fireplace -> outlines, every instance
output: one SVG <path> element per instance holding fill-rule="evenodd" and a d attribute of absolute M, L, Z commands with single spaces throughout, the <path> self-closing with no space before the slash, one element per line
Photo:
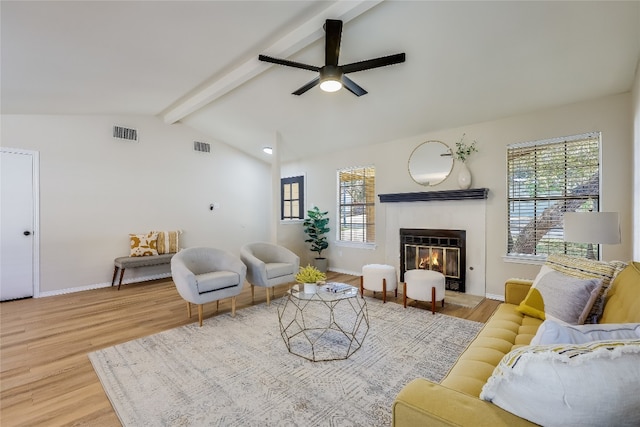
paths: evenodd
<path fill-rule="evenodd" d="M 437 271 L 445 274 L 446 289 L 465 293 L 466 249 L 466 230 L 430 229 L 410 229 L 400 228 L 400 279 L 404 282 L 404 273 L 409 270 L 416 269 L 424 269 Z"/>

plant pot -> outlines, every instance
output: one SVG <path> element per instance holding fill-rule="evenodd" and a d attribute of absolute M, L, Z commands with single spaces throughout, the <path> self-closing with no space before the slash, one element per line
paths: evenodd
<path fill-rule="evenodd" d="M 317 288 L 318 290 L 317 284 L 313 283 L 304 283 L 304 293 L 309 294 L 317 293 Z"/>
<path fill-rule="evenodd" d="M 328 263 L 328 259 L 326 258 L 314 258 L 313 263 L 314 266 L 320 271 L 324 273 L 328 272 L 327 271 Z"/>
<path fill-rule="evenodd" d="M 472 179 L 471 173 L 469 169 L 466 164 L 467 163 L 462 162 L 461 168 L 458 174 L 458 184 L 461 189 L 466 189 L 470 188 Z"/>

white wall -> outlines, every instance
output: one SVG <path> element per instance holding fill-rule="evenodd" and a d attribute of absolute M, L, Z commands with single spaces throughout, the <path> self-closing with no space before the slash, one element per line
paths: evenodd
<path fill-rule="evenodd" d="M 388 203 L 380 205 L 386 220 L 384 225 L 385 231 L 385 252 L 384 261 L 395 266 L 398 272 L 400 271 L 400 242 L 399 229 L 404 228 L 422 228 L 460 230 L 466 230 L 466 263 L 465 292 L 474 295 L 485 295 L 486 238 L 486 208 L 487 204 L 485 200 L 467 200 L 463 201 L 448 201 Z M 446 211 L 446 215 L 441 214 Z M 473 212 L 472 216 L 468 212 Z"/>
<path fill-rule="evenodd" d="M 440 185 L 433 187 L 422 187 L 411 179 L 407 171 L 407 161 L 413 149 L 426 140 L 441 140 L 453 148 L 464 132 L 468 141 L 477 140 L 479 152 L 473 154 L 468 164 L 473 174 L 472 188 L 490 188 L 486 208 L 486 294 L 503 295 L 504 280 L 511 277 L 533 278 L 539 269 L 536 265 L 505 263 L 502 258 L 506 251 L 506 146 L 511 143 L 598 131 L 602 132 L 603 155 L 601 209 L 621 212 L 622 244 L 604 246 L 603 259 L 631 260 L 632 248 L 631 226 L 632 220 L 632 192 L 629 178 L 632 173 L 632 135 L 631 94 L 628 93 L 540 111 L 529 114 L 409 137 L 370 147 L 339 152 L 281 166 L 283 177 L 306 173 L 308 206 L 315 204 L 330 212 L 332 229 L 328 252 L 330 268 L 338 271 L 359 272 L 364 264 L 374 262 L 394 264 L 395 260 L 389 258 L 385 225 L 391 222 L 384 216 L 388 209 L 378 202 L 376 212 L 376 249 L 362 249 L 338 246 L 335 242 L 336 208 L 336 170 L 345 167 L 372 164 L 376 166 L 376 190 L 377 194 L 457 189 L 456 175 L 459 165 L 455 166 L 452 175 Z M 280 225 L 279 241 L 312 258 L 301 238 L 303 234 L 299 225 Z M 443 209 L 441 215 L 447 216 L 453 213 Z"/>
<path fill-rule="evenodd" d="M 633 169 L 633 242 L 633 259 L 640 262 L 640 59 L 636 68 L 635 80 L 633 90 L 633 100 L 634 134 L 633 157 L 634 166 Z"/>
<path fill-rule="evenodd" d="M 2 146 L 40 151 L 40 293 L 49 294 L 70 288 L 99 286 L 111 282 L 114 258 L 129 255 L 128 233 L 142 233 L 155 229 L 183 229 L 181 247 L 213 246 L 238 254 L 241 245 L 252 240 L 268 240 L 271 200 L 269 166 L 224 144 L 218 143 L 182 125 L 166 125 L 153 116 L 50 116 L 2 115 Z M 139 135 L 139 142 L 130 142 L 114 139 L 111 135 L 113 125 L 137 128 Z M 168 274 L 168 265 L 125 272 L 125 283 L 135 278 Z M 212 143 L 210 155 L 192 150 L 194 140 Z M 222 207 L 212 212 L 208 206 L 215 201 Z"/>

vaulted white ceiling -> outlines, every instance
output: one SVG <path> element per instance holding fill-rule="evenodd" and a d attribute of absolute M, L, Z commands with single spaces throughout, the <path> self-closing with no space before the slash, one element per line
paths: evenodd
<path fill-rule="evenodd" d="M 629 91 L 640 56 L 640 2 L 532 2 L 338 1 L 54 1 L 32 2 L 3 0 L 0 4 L 1 30 L 1 108 L 3 114 L 133 114 L 156 115 L 168 123 L 180 122 L 268 162 L 260 148 L 272 144 L 278 133 L 283 161 L 341 148 L 364 146 L 433 131 Z M 261 53 L 319 66 L 324 63 L 324 34 L 322 24 L 327 18 L 344 20 L 340 65 L 406 51 L 406 63 L 350 74 L 350 78 L 370 92 L 359 98 L 344 90 L 329 95 L 317 87 L 299 97 L 290 94 L 316 76 L 313 72 L 263 63 L 256 58 Z"/>

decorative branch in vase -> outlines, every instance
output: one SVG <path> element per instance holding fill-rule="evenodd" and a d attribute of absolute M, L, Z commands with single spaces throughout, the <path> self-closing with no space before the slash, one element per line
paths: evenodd
<path fill-rule="evenodd" d="M 466 134 L 463 134 L 460 140 L 456 144 L 456 149 L 454 155 L 455 159 L 461 161 L 462 165 L 458 175 L 458 184 L 461 189 L 468 189 L 471 185 L 471 173 L 466 163 L 472 153 L 479 151 L 476 147 L 477 141 L 475 140 L 470 144 L 465 143 L 464 140 Z"/>
<path fill-rule="evenodd" d="M 470 156 L 474 152 L 478 152 L 476 147 L 477 141 L 475 140 L 469 145 L 464 142 L 464 139 L 466 135 L 465 133 L 461 138 L 456 144 L 455 159 L 459 160 L 464 163 L 465 163 Z"/>

